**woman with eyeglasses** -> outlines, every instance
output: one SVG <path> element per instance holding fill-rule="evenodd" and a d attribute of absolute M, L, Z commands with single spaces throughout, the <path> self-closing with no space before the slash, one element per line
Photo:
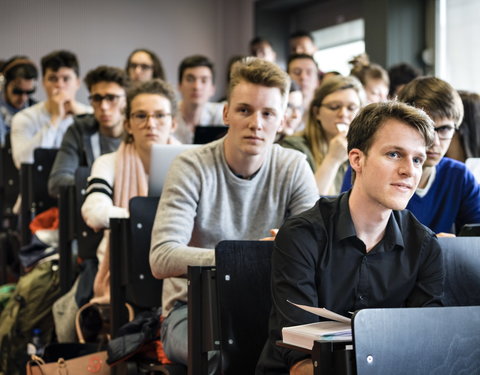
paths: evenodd
<path fill-rule="evenodd" d="M 177 110 L 177 104 L 173 87 L 158 78 L 141 84 L 128 91 L 124 126 L 126 137 L 116 152 L 103 155 L 96 160 L 92 167 L 92 171 L 88 181 L 86 199 L 81 209 L 83 217 L 88 226 L 97 231 L 109 227 L 110 218 L 124 218 L 129 216 L 128 209 L 128 201 L 135 196 L 146 196 L 148 192 L 148 175 L 150 168 L 150 160 L 151 148 L 153 144 L 176 144 L 180 143 L 171 136 L 176 126 L 175 117 Z M 109 260 L 107 244 L 109 236 L 105 236 L 97 251 L 97 255 L 100 263 L 94 286 L 94 298 L 91 302 L 106 303 L 109 299 L 109 289 L 108 274 Z"/>
<path fill-rule="evenodd" d="M 349 125 L 365 101 L 365 94 L 361 83 L 355 77 L 334 76 L 326 79 L 316 91 L 309 108 L 307 124 L 304 130 L 290 137 L 286 137 L 281 143 L 285 147 L 296 149 L 304 153 L 314 173 L 320 195 L 335 195 L 339 193 L 347 165 L 347 143 L 346 136 Z"/>
<path fill-rule="evenodd" d="M 157 55 L 153 51 L 142 48 L 133 51 L 129 56 L 127 60 L 127 64 L 125 69 L 131 81 L 136 82 L 143 82 L 152 79 L 159 78 L 165 81 L 165 75 L 163 66 Z"/>

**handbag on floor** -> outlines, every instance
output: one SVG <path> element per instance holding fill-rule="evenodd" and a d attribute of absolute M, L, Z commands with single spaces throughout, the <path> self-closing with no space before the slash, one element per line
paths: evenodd
<path fill-rule="evenodd" d="M 57 362 L 45 363 L 41 357 L 34 356 L 28 361 L 26 371 L 27 369 L 27 375 L 73 375 L 71 374 L 80 375 L 94 374 L 99 375 L 109 375 L 111 372 L 110 366 L 106 363 L 107 355 L 107 351 L 98 352 L 67 360 L 60 358 Z"/>

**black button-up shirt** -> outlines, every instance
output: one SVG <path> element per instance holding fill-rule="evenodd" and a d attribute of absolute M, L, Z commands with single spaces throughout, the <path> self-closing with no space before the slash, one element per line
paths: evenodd
<path fill-rule="evenodd" d="M 434 233 L 417 221 L 409 211 L 393 211 L 389 219 L 383 239 L 368 252 L 363 242 L 356 235 L 348 204 L 349 192 L 335 198 L 321 198 L 312 209 L 286 221 L 277 235 L 272 260 L 272 311 L 270 319 L 269 336 L 257 369 L 258 374 L 288 373 L 288 369 L 295 363 L 305 357 L 303 353 L 275 346 L 275 341 L 281 339 L 281 327 L 317 322 L 319 318 L 288 303 L 287 299 L 296 303 L 326 308 L 349 317 L 349 312 L 365 308 L 440 306 L 443 293 L 443 270 L 441 250 Z"/>

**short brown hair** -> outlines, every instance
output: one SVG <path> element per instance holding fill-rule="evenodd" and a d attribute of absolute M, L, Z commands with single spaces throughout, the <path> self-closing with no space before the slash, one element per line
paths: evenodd
<path fill-rule="evenodd" d="M 433 122 L 427 114 L 422 110 L 400 102 L 391 101 L 382 103 L 373 103 L 366 106 L 358 113 L 351 123 L 347 134 L 348 150 L 349 151 L 355 148 L 361 150 L 366 156 L 375 139 L 375 136 L 379 129 L 390 119 L 395 119 L 410 126 L 418 131 L 424 139 L 427 148 L 433 144 L 434 138 L 434 131 Z M 355 178 L 355 172 L 352 168 L 352 184 Z"/>
<path fill-rule="evenodd" d="M 231 71 L 230 80 L 228 91 L 228 99 L 229 101 L 233 89 L 242 81 L 272 88 L 279 88 L 284 104 L 285 108 L 288 101 L 288 97 L 290 86 L 290 76 L 275 64 L 255 57 L 247 57 L 233 64 Z"/>
<path fill-rule="evenodd" d="M 447 118 L 452 120 L 457 126 L 462 122 L 464 111 L 462 101 L 457 91 L 447 82 L 441 79 L 434 77 L 418 77 L 406 85 L 400 92 L 398 96 L 398 100 L 421 109 L 428 113 L 433 119 Z"/>
<path fill-rule="evenodd" d="M 131 89 L 127 91 L 126 110 L 126 119 L 129 120 L 131 113 L 131 104 L 135 97 L 142 94 L 148 94 L 159 95 L 164 97 L 170 102 L 171 106 L 171 114 L 172 118 L 175 118 L 177 111 L 177 101 L 174 89 L 170 84 L 160 79 L 154 79 L 136 84 Z M 133 141 L 133 137 L 126 132 L 126 143 L 130 143 Z"/>
<path fill-rule="evenodd" d="M 125 90 L 129 89 L 130 81 L 126 73 L 120 68 L 102 65 L 94 69 L 89 71 L 84 79 L 85 84 L 86 84 L 89 91 L 91 91 L 93 85 L 97 84 L 101 82 L 116 83 Z"/>
<path fill-rule="evenodd" d="M 127 119 L 131 113 L 131 104 L 134 98 L 139 95 L 144 94 L 148 94 L 159 95 L 165 97 L 171 103 L 171 107 L 172 117 L 175 117 L 177 113 L 177 102 L 175 92 L 172 86 L 168 83 L 160 79 L 153 79 L 148 81 L 142 82 L 133 86 L 127 93 L 126 113 Z"/>

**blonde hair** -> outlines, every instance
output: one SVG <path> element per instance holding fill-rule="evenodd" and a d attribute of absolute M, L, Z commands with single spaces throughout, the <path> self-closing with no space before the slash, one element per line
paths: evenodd
<path fill-rule="evenodd" d="M 255 57 L 246 57 L 235 63 L 232 66 L 228 91 L 228 101 L 230 100 L 230 96 L 234 88 L 242 81 L 272 88 L 279 88 L 283 101 L 284 108 L 286 108 L 290 86 L 290 76 L 275 64 Z"/>
<path fill-rule="evenodd" d="M 354 77 L 339 76 L 328 77 L 316 90 L 309 108 L 307 124 L 304 130 L 299 134 L 304 136 L 311 151 L 316 165 L 318 165 L 323 161 L 324 157 L 328 150 L 328 144 L 327 135 L 321 123 L 317 118 L 317 114 L 325 97 L 337 91 L 349 89 L 353 89 L 357 93 L 361 105 L 363 105 L 365 101 L 365 93 L 362 84 Z"/>

